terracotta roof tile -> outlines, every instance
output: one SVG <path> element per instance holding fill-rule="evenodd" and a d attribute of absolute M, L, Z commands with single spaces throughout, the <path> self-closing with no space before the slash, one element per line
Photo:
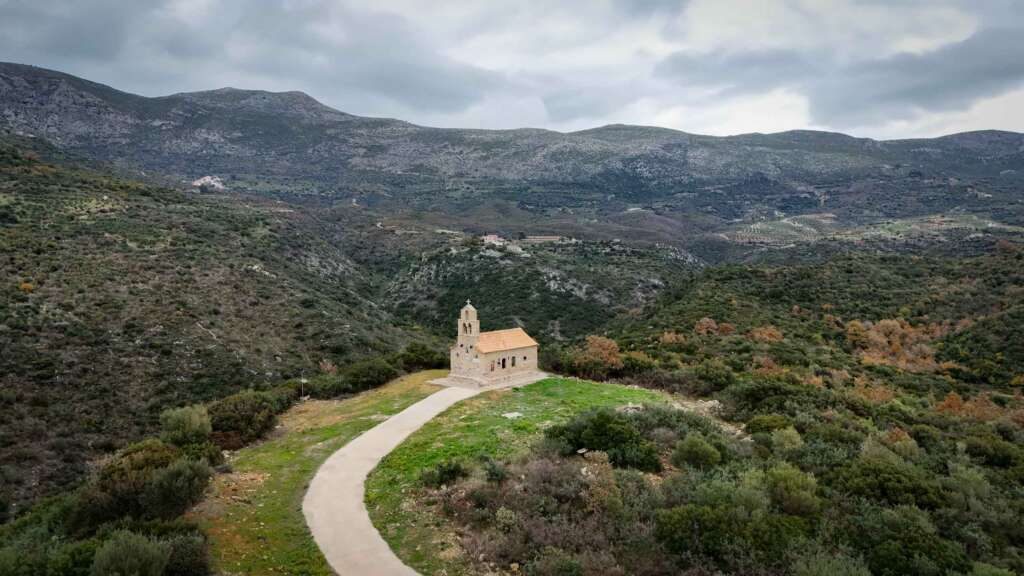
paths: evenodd
<path fill-rule="evenodd" d="M 538 346 L 538 343 L 532 338 L 521 328 L 514 328 L 512 329 L 500 330 L 480 333 L 477 345 L 477 349 L 482 353 L 486 353 L 518 349 L 527 347 Z"/>

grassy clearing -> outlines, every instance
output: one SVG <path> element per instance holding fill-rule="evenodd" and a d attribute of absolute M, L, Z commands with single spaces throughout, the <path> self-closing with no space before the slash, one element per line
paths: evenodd
<path fill-rule="evenodd" d="M 385 417 L 396 413 L 439 389 L 426 381 L 445 375 L 445 371 L 427 371 L 403 377 L 378 389 L 345 400 L 329 401 L 308 401 L 294 407 L 282 416 L 279 429 L 267 441 L 238 451 L 229 459 L 234 472 L 217 476 L 206 500 L 190 514 L 209 532 L 215 567 L 223 574 L 279 574 L 328 575 L 332 573 L 307 529 L 301 509 L 301 503 L 308 484 L 318 467 L 328 456 Z"/>
<path fill-rule="evenodd" d="M 384 459 L 367 479 L 366 501 L 371 518 L 400 559 L 423 574 L 464 574 L 470 571 L 468 560 L 462 557 L 456 535 L 449 530 L 439 510 L 425 502 L 418 481 L 421 471 L 447 459 L 457 458 L 472 462 L 484 454 L 497 458 L 506 458 L 521 452 L 548 426 L 565 420 L 587 408 L 645 402 L 666 402 L 670 397 L 661 393 L 611 384 L 559 378 L 550 378 L 520 389 L 490 392 L 459 403 L 429 422 Z M 511 413 L 521 413 L 513 419 L 503 415 Z"/>

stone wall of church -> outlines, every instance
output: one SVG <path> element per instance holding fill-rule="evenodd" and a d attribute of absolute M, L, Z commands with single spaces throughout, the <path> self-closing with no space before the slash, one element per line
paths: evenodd
<path fill-rule="evenodd" d="M 478 376 L 482 376 L 484 363 L 479 354 L 475 348 L 474 344 L 466 342 L 460 342 L 451 348 L 450 355 L 450 368 L 451 373 L 457 375 Z"/>
<path fill-rule="evenodd" d="M 538 367 L 538 348 L 534 346 L 520 349 L 496 352 L 485 354 L 481 359 L 482 377 L 489 379 L 497 379 L 522 373 L 537 371 Z"/>

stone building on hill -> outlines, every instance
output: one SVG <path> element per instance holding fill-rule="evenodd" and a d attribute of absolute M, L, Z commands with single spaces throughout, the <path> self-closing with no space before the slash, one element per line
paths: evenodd
<path fill-rule="evenodd" d="M 477 311 L 468 301 L 459 314 L 457 340 L 450 350 L 450 369 L 449 379 L 479 386 L 503 385 L 538 376 L 538 343 L 521 328 L 515 328 L 480 333 Z"/>

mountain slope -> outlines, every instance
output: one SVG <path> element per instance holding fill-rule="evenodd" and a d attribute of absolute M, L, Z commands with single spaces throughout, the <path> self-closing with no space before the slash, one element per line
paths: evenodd
<path fill-rule="evenodd" d="M 338 364 L 400 348 L 406 341 L 430 338 L 395 326 L 400 322 L 374 302 L 380 281 L 372 269 L 347 256 L 358 249 L 335 231 L 340 222 L 322 222 L 316 214 L 261 199 L 196 195 L 145 185 L 96 172 L 41 161 L 26 145 L 48 152 L 40 142 L 0 142 L 0 351 L 0 403 L 7 421 L 0 431 L 1 496 L 20 502 L 78 479 L 88 460 L 153 428 L 158 411 L 167 406 L 216 398 L 239 389 L 278 381 L 285 377 L 318 372 L 317 364 L 325 359 Z M 364 224 L 351 218 L 340 224 L 354 233 Z"/>
<path fill-rule="evenodd" d="M 9 130 L 44 136 L 66 149 L 152 173 L 168 174 L 189 180 L 206 175 L 221 176 L 232 189 L 285 194 L 313 194 L 355 200 L 397 211 L 416 210 L 449 215 L 452 222 L 460 223 L 460 214 L 477 206 L 509 202 L 529 216 L 520 222 L 558 222 L 567 213 L 594 223 L 596 231 L 627 209 L 647 206 L 672 223 L 672 230 L 656 234 L 658 240 L 683 243 L 737 221 L 752 222 L 802 214 L 830 213 L 844 224 L 941 213 L 953 209 L 995 215 L 1002 223 L 1024 222 L 1020 191 L 1024 181 L 1024 134 L 990 131 L 919 140 L 879 141 L 831 133 L 804 131 L 719 137 L 701 136 L 660 128 L 615 125 L 571 133 L 536 130 L 470 130 L 425 128 L 396 120 L 357 117 L 333 110 L 298 92 L 279 93 L 226 89 L 146 99 L 63 74 L 16 64 L 0 64 L 0 124 Z"/>

